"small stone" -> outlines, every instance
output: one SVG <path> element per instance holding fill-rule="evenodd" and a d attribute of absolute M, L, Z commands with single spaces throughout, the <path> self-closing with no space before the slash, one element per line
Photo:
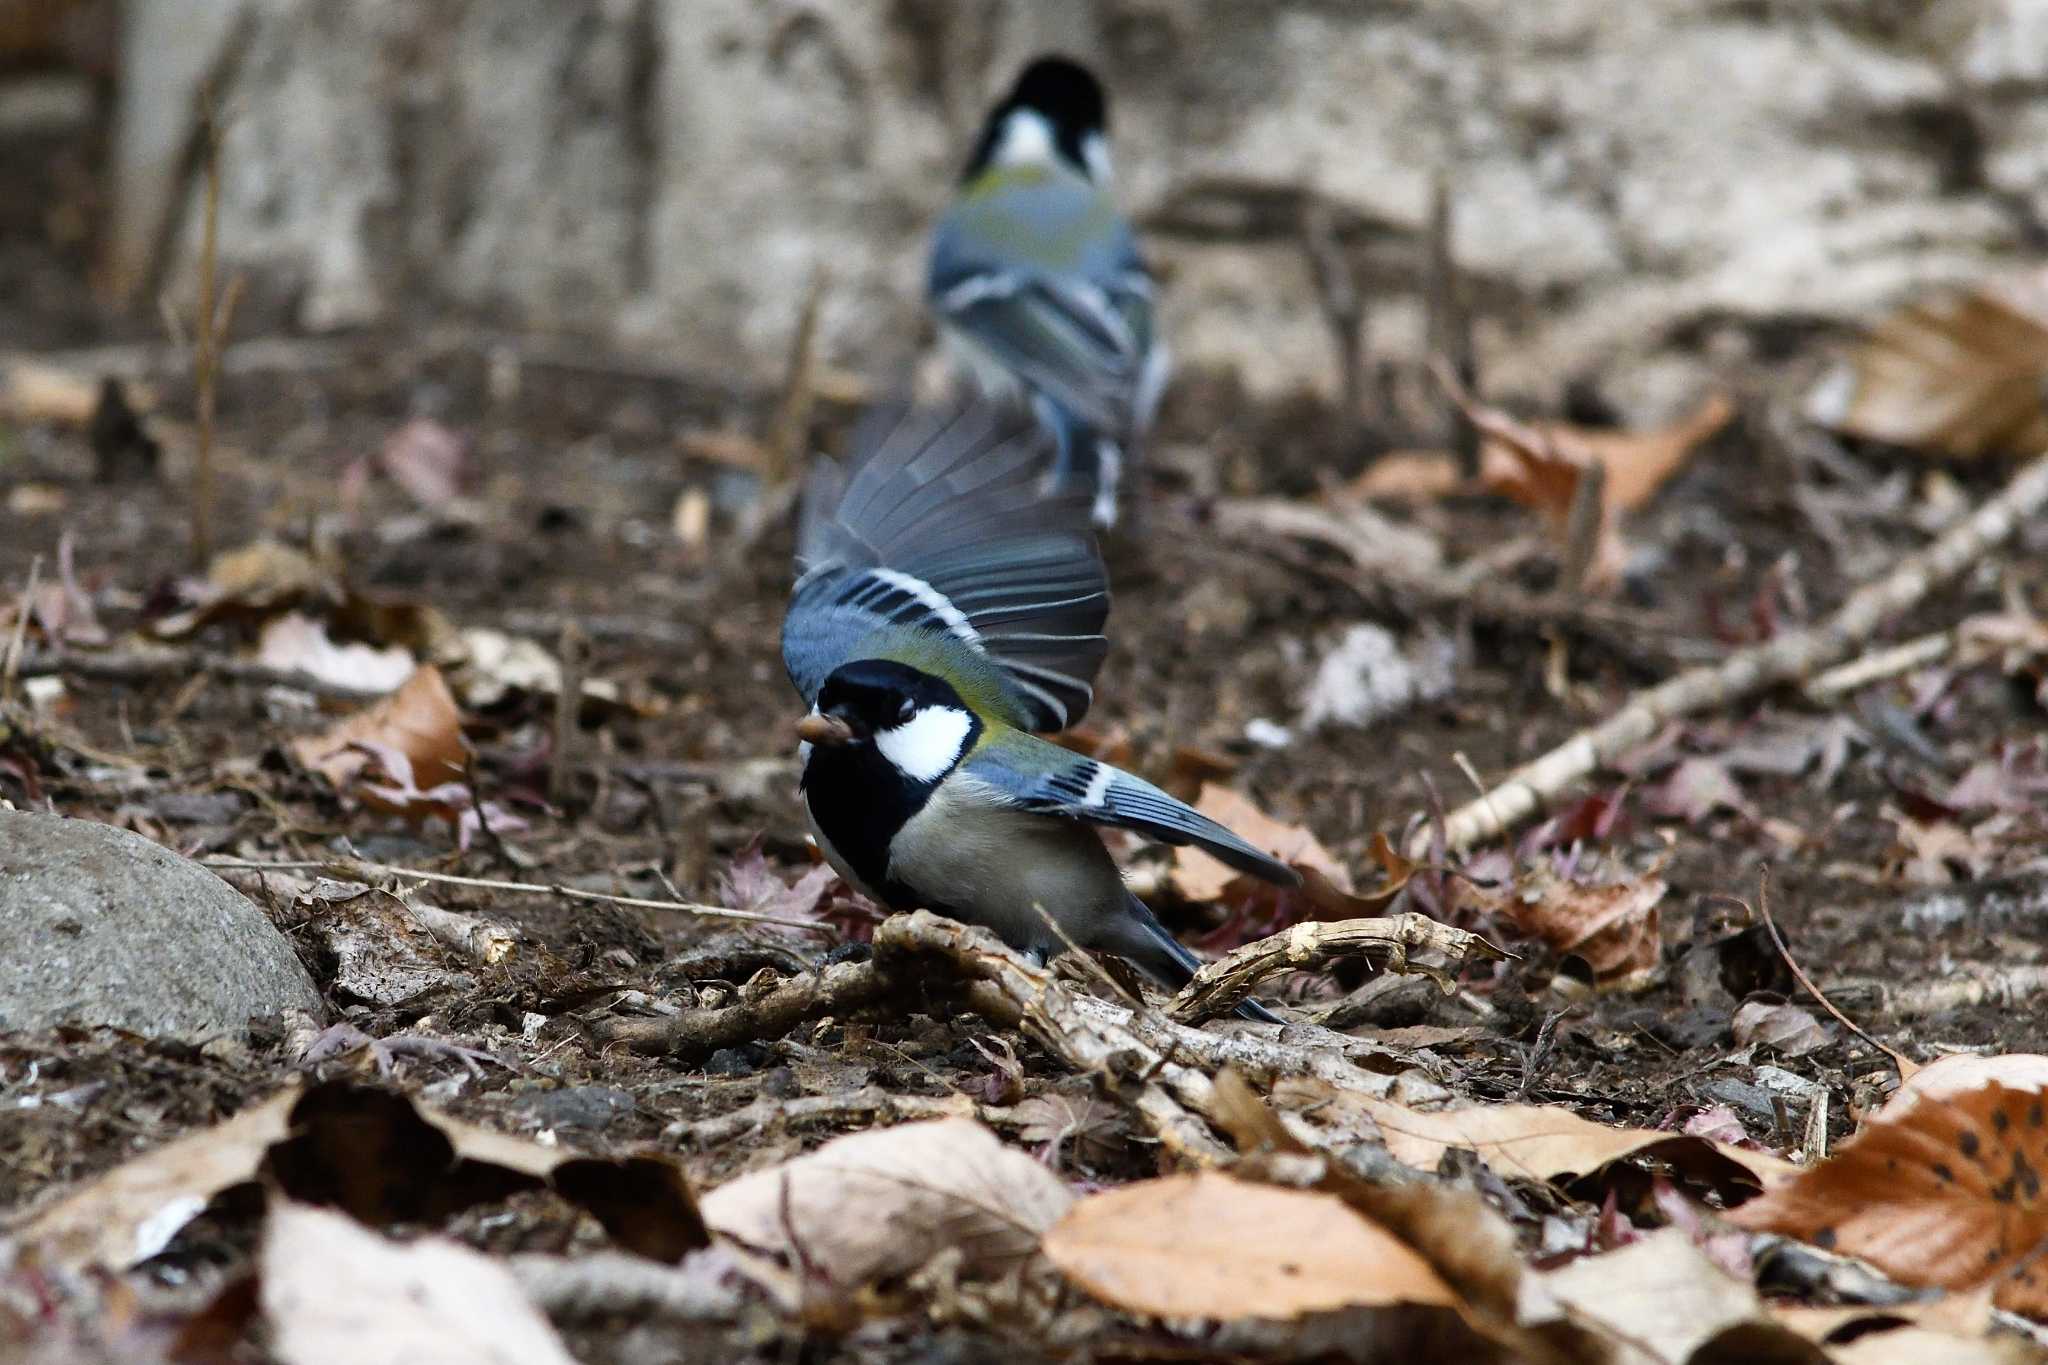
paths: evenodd
<path fill-rule="evenodd" d="M 145 1035 L 188 1039 L 249 1038 L 251 1020 L 297 1010 L 321 1017 L 324 1003 L 289 944 L 258 907 L 205 868 L 141 836 L 93 821 L 26 812 L 0 812 L 0 940 L 12 946 L 0 956 L 0 1031 L 39 1029 L 64 1023 L 125 1028 Z"/>
<path fill-rule="evenodd" d="M 757 1043 L 748 1043 L 736 1047 L 719 1049 L 711 1054 L 702 1067 L 708 1075 L 734 1077 L 743 1077 L 755 1074 L 771 1059 L 768 1049 Z"/>
<path fill-rule="evenodd" d="M 515 1102 L 515 1107 L 533 1118 L 539 1127 L 554 1130 L 602 1131 L 618 1118 L 634 1109 L 635 1101 L 629 1093 L 615 1088 L 596 1086 L 572 1086 L 522 1095 Z"/>

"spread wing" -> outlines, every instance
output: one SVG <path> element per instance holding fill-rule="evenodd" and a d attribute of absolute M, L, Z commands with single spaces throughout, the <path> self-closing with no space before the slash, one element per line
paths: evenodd
<path fill-rule="evenodd" d="M 1280 885 L 1297 885 L 1301 878 L 1292 868 L 1160 789 L 1116 767 L 1087 758 L 1030 735 L 1010 734 L 984 741 L 963 763 L 962 771 L 993 788 L 1008 803 L 1035 812 L 1130 829 L 1170 845 L 1196 845 L 1233 868 Z"/>
<path fill-rule="evenodd" d="M 806 488 L 797 551 L 799 577 L 783 630 L 783 657 L 793 683 L 809 702 L 833 670 L 853 658 L 904 656 L 980 691 L 1004 721 L 1027 730 L 1058 730 L 1079 721 L 1092 701 L 1092 680 L 1106 651 L 1107 578 L 1091 529 L 1086 493 L 1047 494 L 1043 488 L 1047 447 L 1034 424 L 989 406 L 973 406 L 944 413 L 890 408 L 871 416 L 855 442 L 862 455 L 851 468 L 821 462 Z"/>

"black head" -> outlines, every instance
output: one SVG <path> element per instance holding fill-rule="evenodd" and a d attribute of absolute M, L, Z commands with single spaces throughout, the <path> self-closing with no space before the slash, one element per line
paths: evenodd
<path fill-rule="evenodd" d="M 912 721 L 919 712 L 931 707 L 946 707 L 972 714 L 955 689 L 943 679 L 896 661 L 869 659 L 847 663 L 828 676 L 816 698 L 816 709 L 822 717 L 843 723 L 850 731 L 849 742 L 859 742 Z"/>
<path fill-rule="evenodd" d="M 814 711 L 797 724 L 798 736 L 812 746 L 806 768 L 805 788 L 810 786 L 811 771 L 864 774 L 868 783 L 899 787 L 904 792 L 929 792 L 972 750 L 984 726 L 976 714 L 944 679 L 893 661 L 859 660 L 843 666 L 828 677 L 817 697 Z"/>
<path fill-rule="evenodd" d="M 1102 85 L 1088 69 L 1065 56 L 1045 55 L 1030 62 L 1009 92 L 989 113 L 962 179 L 971 179 L 989 166 L 1000 150 L 1013 117 L 1021 112 L 1038 115 L 1050 130 L 1055 152 L 1076 170 L 1097 179 L 1099 152 L 1091 157 L 1090 146 L 1100 147 L 1107 134 L 1107 99 Z"/>

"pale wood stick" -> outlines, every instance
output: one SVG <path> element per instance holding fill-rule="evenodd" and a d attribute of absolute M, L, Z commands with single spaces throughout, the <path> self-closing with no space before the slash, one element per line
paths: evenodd
<path fill-rule="evenodd" d="M 1785 684 L 1797 684 L 1845 658 L 1888 620 L 1909 609 L 2009 537 L 2022 522 L 2048 504 L 2048 454 L 2024 464 L 2003 491 L 1884 576 L 1859 588 L 1825 621 L 1735 653 L 1719 663 L 1690 670 L 1635 696 L 1612 716 L 1521 767 L 1481 797 L 1451 812 L 1444 821 L 1445 846 L 1456 852 L 1502 834 L 1537 813 L 1570 786 L 1651 737 L 1673 719 L 1714 709 Z M 1433 828 L 1425 824 L 1408 846 L 1411 859 L 1426 856 Z"/>

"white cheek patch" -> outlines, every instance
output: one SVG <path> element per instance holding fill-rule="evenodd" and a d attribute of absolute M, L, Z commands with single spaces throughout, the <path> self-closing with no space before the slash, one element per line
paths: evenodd
<path fill-rule="evenodd" d="M 1042 114 L 1030 109 L 1016 109 L 1006 116 L 1001 133 L 991 156 L 992 163 L 1003 167 L 1052 164 L 1056 154 L 1056 141 L 1051 124 Z"/>
<path fill-rule="evenodd" d="M 920 710 L 903 724 L 876 733 L 875 742 L 882 755 L 895 767 L 912 780 L 923 783 L 934 782 L 951 770 L 960 757 L 972 727 L 972 718 L 966 711 L 946 706 L 930 706 Z"/>

